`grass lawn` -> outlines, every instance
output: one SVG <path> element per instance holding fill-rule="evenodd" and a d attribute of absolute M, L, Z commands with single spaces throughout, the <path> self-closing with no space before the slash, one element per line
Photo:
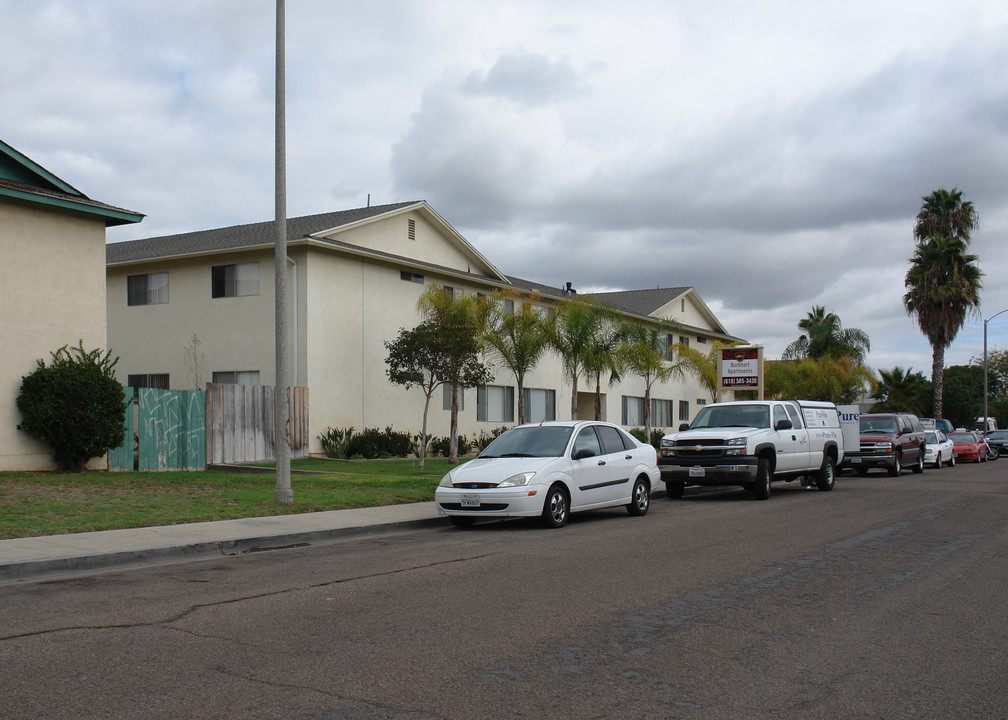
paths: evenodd
<path fill-rule="evenodd" d="M 431 501 L 437 484 L 451 466 L 446 458 L 428 459 L 422 472 L 415 460 L 334 461 L 321 459 L 293 460 L 291 470 L 309 470 L 320 474 L 292 474 L 293 505 L 281 505 L 274 503 L 275 475 L 217 471 L 183 472 L 87 472 L 79 474 L 16 472 L 0 472 L 0 538 L 28 537 L 109 529 L 150 526 Z"/>

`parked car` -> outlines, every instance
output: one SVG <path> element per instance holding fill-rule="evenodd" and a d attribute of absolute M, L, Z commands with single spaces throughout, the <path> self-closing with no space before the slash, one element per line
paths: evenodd
<path fill-rule="evenodd" d="M 920 418 L 921 425 L 926 430 L 940 430 L 947 435 L 948 433 L 952 432 L 956 429 L 949 420 L 942 418 Z"/>
<path fill-rule="evenodd" d="M 925 435 L 919 419 L 911 413 L 866 413 L 859 416 L 859 430 L 860 438 L 859 449 L 845 452 L 845 465 L 855 468 L 860 475 L 866 475 L 869 469 L 877 467 L 886 469 L 890 476 L 897 476 L 903 467 L 911 467 L 914 473 L 923 473 L 925 458 Z"/>
<path fill-rule="evenodd" d="M 436 489 L 435 501 L 438 512 L 457 526 L 468 527 L 478 518 L 539 517 L 547 527 L 562 527 L 572 512 L 625 505 L 631 515 L 644 516 L 649 508 L 650 493 L 660 481 L 656 451 L 650 444 L 643 444 L 614 424 L 594 421 L 567 421 L 518 426 L 500 435 L 472 460 L 449 471 Z"/>
<path fill-rule="evenodd" d="M 932 465 L 936 468 L 941 468 L 943 464 L 948 464 L 950 467 L 955 465 L 954 443 L 941 430 L 925 431 L 925 463 Z"/>
<path fill-rule="evenodd" d="M 985 435 L 985 440 L 989 447 L 997 450 L 999 456 L 1008 452 L 1008 430 L 1004 429 L 991 431 Z"/>
<path fill-rule="evenodd" d="M 953 441 L 955 455 L 957 460 L 962 461 L 981 462 L 986 461 L 986 445 L 980 433 L 972 431 L 955 431 L 947 436 Z"/>

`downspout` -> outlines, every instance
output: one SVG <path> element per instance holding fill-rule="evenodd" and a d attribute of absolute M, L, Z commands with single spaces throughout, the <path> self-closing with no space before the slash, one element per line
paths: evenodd
<path fill-rule="evenodd" d="M 299 366 L 298 365 L 298 309 L 299 301 L 297 280 L 298 270 L 297 264 L 288 254 L 287 261 L 293 267 L 291 289 L 291 295 L 292 299 L 291 306 L 291 328 L 290 332 L 292 352 L 291 363 L 292 361 L 292 385 L 295 387 L 299 386 L 298 379 Z"/>

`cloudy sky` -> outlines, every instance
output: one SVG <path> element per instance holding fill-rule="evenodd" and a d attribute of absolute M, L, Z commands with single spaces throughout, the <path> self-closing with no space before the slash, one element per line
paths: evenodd
<path fill-rule="evenodd" d="M 493 3 L 444 0 L 286 1 L 288 212 L 293 216 L 376 204 L 424 199 L 505 273 L 556 286 L 570 280 L 580 291 L 692 285 L 732 333 L 763 345 L 774 358 L 798 335 L 797 322 L 817 304 L 871 336 L 870 362 L 875 368 L 912 367 L 930 376 L 930 347 L 902 306 L 903 280 L 913 248 L 912 225 L 923 194 L 956 186 L 976 205 L 981 221 L 971 245 L 984 270 L 983 318 L 1008 307 L 1008 4 L 1002 0 L 797 2 L 791 1 L 500 0 Z M 0 138 L 93 198 L 148 215 L 140 225 L 108 230 L 110 242 L 272 219 L 273 211 L 275 3 L 271 0 L 65 0 L 0 0 L 0 98 Z M 982 319 L 970 318 L 947 353 L 948 365 L 982 355 Z M 989 324 L 990 347 L 1008 348 L 1007 312 Z"/>

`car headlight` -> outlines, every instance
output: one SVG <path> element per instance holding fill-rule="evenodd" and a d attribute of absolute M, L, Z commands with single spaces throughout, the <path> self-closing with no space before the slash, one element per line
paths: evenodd
<path fill-rule="evenodd" d="M 527 485 L 535 474 L 535 472 L 524 472 L 511 476 L 499 483 L 497 487 L 511 487 Z"/>
<path fill-rule="evenodd" d="M 747 438 L 743 437 L 735 437 L 727 440 L 725 444 L 728 448 L 725 453 L 727 455 L 744 455 Z"/>
<path fill-rule="evenodd" d="M 450 473 L 445 475 L 439 483 L 439 487 L 453 487 L 452 479 Z"/>
<path fill-rule="evenodd" d="M 886 441 L 882 442 L 875 442 L 875 449 L 878 451 L 887 452 L 891 452 L 893 448 L 891 442 Z"/>
<path fill-rule="evenodd" d="M 674 441 L 670 438 L 665 438 L 663 437 L 660 442 L 660 447 L 663 449 L 669 449 L 673 447 Z"/>

